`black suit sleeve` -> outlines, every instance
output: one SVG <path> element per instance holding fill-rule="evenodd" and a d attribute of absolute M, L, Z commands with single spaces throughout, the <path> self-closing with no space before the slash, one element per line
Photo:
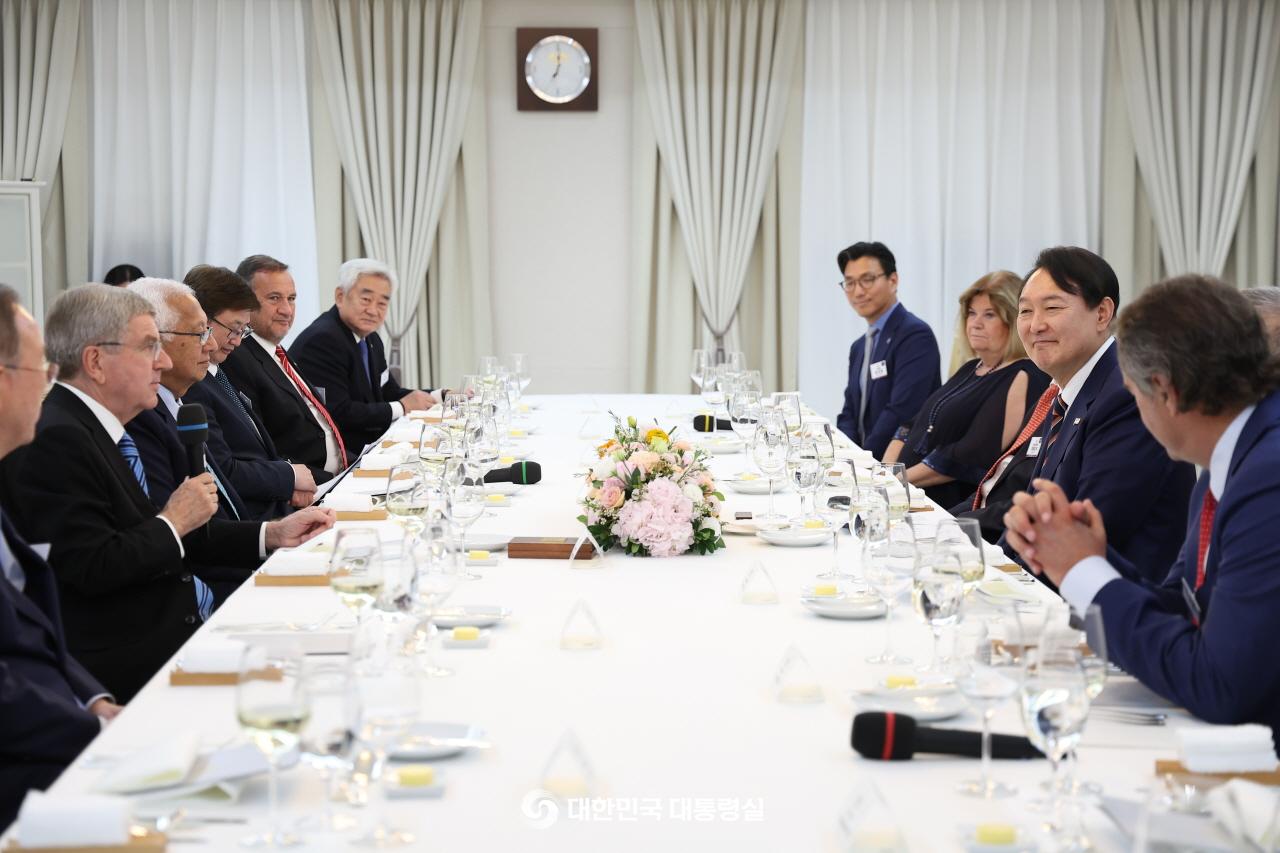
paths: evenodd
<path fill-rule="evenodd" d="M 351 377 L 349 358 L 352 349 L 339 342 L 317 336 L 307 342 L 307 346 L 288 353 L 311 385 L 325 389 L 324 405 L 344 435 L 386 431 L 392 420 L 391 404 L 384 402 L 363 402 L 352 399 L 349 388 Z M 362 448 L 348 448 L 348 453 L 356 453 Z"/>
<path fill-rule="evenodd" d="M 94 739 L 101 729 L 98 718 L 61 694 L 26 678 L 5 662 L 0 660 L 0 729 L 6 733 L 0 755 L 11 756 L 15 761 L 32 760 L 51 763 L 70 763 Z"/>

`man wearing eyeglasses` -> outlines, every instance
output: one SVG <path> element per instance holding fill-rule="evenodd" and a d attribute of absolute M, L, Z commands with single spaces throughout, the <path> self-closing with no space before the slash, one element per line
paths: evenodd
<path fill-rule="evenodd" d="M 859 242 L 838 253 L 837 264 L 844 278 L 838 283 L 852 308 L 868 325 L 867 331 L 852 344 L 849 355 L 849 370 L 843 408 L 837 420 L 837 427 L 862 448 L 881 458 L 899 425 L 909 420 L 940 385 L 940 353 L 931 328 L 897 301 L 898 276 L 894 254 L 881 242 Z"/>
<path fill-rule="evenodd" d="M 209 424 L 208 451 L 220 469 L 226 473 L 251 517 L 265 520 L 284 516 L 293 508 L 310 505 L 317 486 L 309 467 L 282 459 L 265 425 L 259 418 L 252 402 L 220 367 L 251 331 L 250 315 L 260 307 L 252 288 L 232 270 L 202 264 L 191 269 L 184 278 L 211 324 L 214 347 L 210 354 L 207 375 L 188 389 L 183 399 L 203 405 Z"/>

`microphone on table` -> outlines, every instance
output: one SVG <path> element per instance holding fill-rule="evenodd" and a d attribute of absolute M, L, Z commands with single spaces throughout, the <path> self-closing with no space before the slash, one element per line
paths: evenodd
<path fill-rule="evenodd" d="M 510 482 L 517 484 L 534 484 L 540 482 L 542 474 L 540 463 L 529 461 L 519 461 L 510 466 L 493 470 L 486 474 L 482 480 L 486 483 Z M 474 481 L 469 479 L 465 482 L 469 485 L 475 485 Z"/>
<path fill-rule="evenodd" d="M 851 747 L 863 757 L 878 760 L 907 760 L 917 753 L 954 755 L 976 758 L 981 757 L 981 732 L 936 728 L 918 725 L 915 719 L 908 715 L 889 712 L 862 712 L 854 716 L 851 737 Z M 991 757 L 998 759 L 1024 759 L 1045 757 L 1026 737 L 992 734 L 991 739 Z"/>
<path fill-rule="evenodd" d="M 718 419 L 711 415 L 697 415 L 693 417 L 693 426 L 696 431 L 703 432 L 711 432 L 719 430 L 730 430 L 732 426 L 730 421 L 726 419 Z"/>

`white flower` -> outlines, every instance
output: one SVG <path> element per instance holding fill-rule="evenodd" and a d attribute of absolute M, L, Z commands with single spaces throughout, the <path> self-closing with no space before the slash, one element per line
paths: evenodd
<path fill-rule="evenodd" d="M 610 477 L 615 475 L 617 462 L 611 456 L 607 456 L 597 462 L 593 469 L 593 479 L 602 481 Z"/>
<path fill-rule="evenodd" d="M 700 526 L 703 529 L 712 529 L 717 537 L 721 536 L 721 527 L 718 519 L 710 517 L 702 519 Z"/>
<path fill-rule="evenodd" d="M 692 500 L 695 504 L 700 503 L 703 499 L 703 494 L 701 489 L 697 484 L 687 482 L 682 488 L 684 495 Z"/>

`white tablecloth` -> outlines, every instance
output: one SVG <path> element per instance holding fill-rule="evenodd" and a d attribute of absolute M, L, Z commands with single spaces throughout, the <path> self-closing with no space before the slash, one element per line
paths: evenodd
<path fill-rule="evenodd" d="M 832 621 L 813 616 L 798 603 L 799 590 L 831 561 L 831 548 L 775 548 L 751 537 L 727 536 L 728 548 L 712 556 L 641 560 L 613 553 L 580 569 L 561 561 L 506 559 L 459 587 L 451 604 L 496 604 L 514 611 L 486 649 L 436 651 L 457 675 L 425 682 L 425 718 L 478 724 L 488 732 L 494 748 L 435 764 L 448 790 L 441 800 L 393 800 L 387 807 L 398 823 L 419 833 L 419 849 L 574 850 L 732 849 L 769 851 L 838 849 L 837 814 L 849 794 L 865 779 L 876 782 L 915 850 L 961 849 L 957 827 L 993 819 L 1033 827 L 1038 819 L 1024 807 L 1050 772 L 1046 761 L 995 763 L 997 775 L 1020 788 L 1020 798 L 989 803 L 954 794 L 955 783 L 978 773 L 978 761 L 929 757 L 898 763 L 863 761 L 848 747 L 854 690 L 896 671 L 862 662 L 883 640 L 885 621 Z M 599 396 L 529 397 L 537 406 L 527 421 L 537 431 L 519 444 L 543 465 L 544 478 L 475 529 L 514 535 L 576 536 L 581 465 L 608 410 L 689 429 L 686 413 L 702 408 L 695 397 Z M 233 687 L 170 688 L 160 672 L 55 785 L 55 792 L 82 792 L 102 773 L 86 756 L 119 754 L 195 729 L 212 745 L 237 736 Z M 1080 753 L 1080 777 L 1102 783 L 1109 793 L 1141 799 L 1137 789 L 1152 780 L 1154 759 L 1175 756 L 1172 729 L 1128 726 L 1092 719 Z M 580 739 L 612 810 L 585 819 L 562 808 L 554 824 L 540 829 L 521 810 L 556 742 L 570 728 Z M 201 637 L 220 624 L 321 618 L 341 608 L 329 589 L 259 587 L 247 582 L 201 630 Z M 825 689 L 826 702 L 805 706 L 779 704 L 770 690 L 776 668 L 791 643 L 809 657 Z M 600 622 L 605 643 L 599 651 L 571 652 L 558 648 L 563 622 L 577 600 L 586 600 Z M 320 807 L 321 785 L 314 771 L 302 766 L 282 775 L 282 810 L 291 818 Z M 757 559 L 767 567 L 780 589 L 779 606 L 748 606 L 739 602 L 739 585 Z M 894 624 L 897 646 L 920 661 L 929 655 L 929 631 L 903 606 Z M 249 784 L 238 803 L 218 808 L 260 820 L 265 817 L 265 782 Z M 1085 815 L 1095 842 L 1103 849 L 1121 849 L 1124 837 L 1095 809 Z M 340 724 L 341 696 L 319 696 L 311 733 Z M 244 826 L 200 827 L 210 849 L 230 850 Z M 745 455 L 715 456 L 712 467 L 719 475 L 750 468 Z M 996 730 L 1022 734 L 1012 702 L 999 713 Z M 763 509 L 766 498 L 727 494 L 727 508 Z M 309 835 L 310 849 L 341 849 L 343 837 Z M 978 728 L 977 716 L 968 714 L 941 725 Z M 857 558 L 848 536 L 840 553 L 846 565 Z M 795 492 L 777 497 L 784 512 L 795 509 Z"/>

